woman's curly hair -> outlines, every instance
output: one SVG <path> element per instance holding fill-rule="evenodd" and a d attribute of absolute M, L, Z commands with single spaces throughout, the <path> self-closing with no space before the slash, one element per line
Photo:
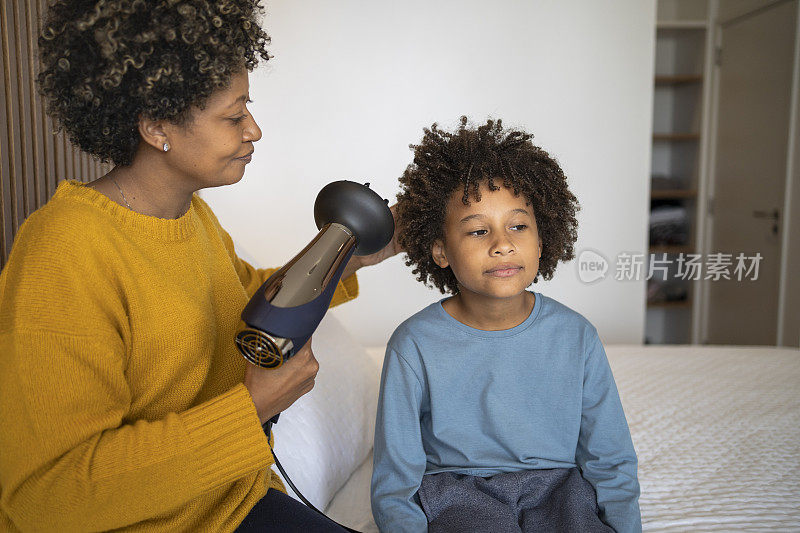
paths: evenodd
<path fill-rule="evenodd" d="M 257 18 L 263 9 L 257 0 L 56 0 L 50 4 L 39 39 L 40 72 L 37 79 L 40 91 L 46 99 L 48 113 L 79 148 L 103 161 L 125 166 L 131 163 L 139 142 L 138 121 L 141 116 L 181 124 L 189 122 L 192 105 L 201 108 L 214 91 L 229 86 L 232 74 L 244 68 L 252 70 L 261 58 L 268 60 L 269 37 L 259 26 Z"/>
<path fill-rule="evenodd" d="M 533 135 L 514 129 L 504 129 L 501 120 L 489 120 L 479 128 L 469 127 L 467 117 L 461 117 L 459 128 L 453 133 L 442 131 L 435 122 L 430 129 L 425 128 L 421 144 L 409 146 L 414 152 L 414 159 L 400 179 L 401 191 L 397 196 L 398 241 L 407 253 L 406 265 L 413 267 L 418 280 L 426 284 L 431 283 L 443 293 L 458 293 L 458 282 L 450 267 L 440 268 L 432 259 L 432 246 L 437 239 L 443 240 L 447 205 L 455 191 L 461 192 L 463 204 L 468 205 L 471 198 L 480 202 L 480 185 L 485 182 L 490 190 L 499 190 L 501 185 L 527 198 L 533 208 L 542 244 L 542 250 L 536 282 L 540 275 L 547 280 L 552 278 L 558 262 L 574 259 L 574 244 L 577 238 L 576 214 L 580 209 L 577 199 L 569 190 L 566 177 L 557 162 L 545 151 L 531 142 Z"/>

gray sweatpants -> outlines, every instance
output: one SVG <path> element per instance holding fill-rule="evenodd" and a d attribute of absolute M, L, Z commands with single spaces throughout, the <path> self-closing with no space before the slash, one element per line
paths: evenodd
<path fill-rule="evenodd" d="M 420 501 L 429 523 L 429 533 L 522 532 L 582 532 L 613 533 L 613 529 L 599 519 L 595 489 L 582 476 L 577 468 L 563 469 L 529 470 L 500 474 L 486 478 L 446 472 L 424 476 L 419 490 Z"/>

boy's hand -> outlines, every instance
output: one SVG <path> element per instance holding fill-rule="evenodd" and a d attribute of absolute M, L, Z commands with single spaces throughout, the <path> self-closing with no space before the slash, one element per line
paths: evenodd
<path fill-rule="evenodd" d="M 345 268 L 342 277 L 344 279 L 348 277 L 361 267 L 374 265 L 383 261 L 395 255 L 404 251 L 397 242 L 397 238 L 398 234 L 396 224 L 396 204 L 389 207 L 395 220 L 395 232 L 389 244 L 381 250 L 373 254 L 365 256 L 353 256 Z"/>

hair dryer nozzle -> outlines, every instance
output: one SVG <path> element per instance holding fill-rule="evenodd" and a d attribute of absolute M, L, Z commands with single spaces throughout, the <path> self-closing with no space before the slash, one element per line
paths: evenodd
<path fill-rule="evenodd" d="M 357 240 L 355 255 L 368 255 L 383 249 L 391 240 L 394 233 L 394 219 L 386 201 L 367 186 L 351 181 L 341 180 L 326 185 L 319 193 L 316 199 L 314 209 L 314 216 L 318 229 L 329 223 L 338 223 L 348 228 L 355 236 Z"/>

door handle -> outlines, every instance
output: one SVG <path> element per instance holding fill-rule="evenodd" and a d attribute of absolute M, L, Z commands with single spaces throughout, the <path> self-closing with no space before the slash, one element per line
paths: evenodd
<path fill-rule="evenodd" d="M 777 208 L 772 211 L 773 212 L 769 212 L 762 210 L 754 210 L 751 215 L 756 218 L 760 218 L 769 219 L 777 222 L 780 218 L 780 214 Z"/>

